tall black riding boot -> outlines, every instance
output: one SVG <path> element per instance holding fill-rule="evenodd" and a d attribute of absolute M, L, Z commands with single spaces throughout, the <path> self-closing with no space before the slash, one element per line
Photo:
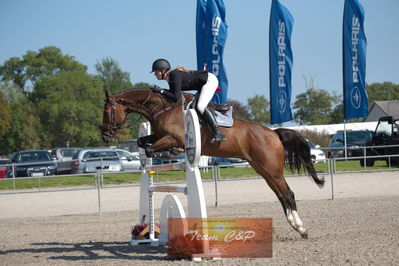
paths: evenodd
<path fill-rule="evenodd" d="M 218 126 L 215 118 L 212 112 L 207 108 L 206 107 L 202 115 L 204 119 L 211 128 L 214 134 L 214 138 L 213 138 L 209 141 L 212 143 L 223 141 L 227 139 L 226 138 L 222 132 L 220 130 Z"/>

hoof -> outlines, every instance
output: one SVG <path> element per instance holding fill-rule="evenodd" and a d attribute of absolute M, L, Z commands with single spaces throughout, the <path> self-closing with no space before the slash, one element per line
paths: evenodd
<path fill-rule="evenodd" d="M 150 148 L 146 148 L 145 151 L 146 156 L 149 158 L 154 157 L 154 153 L 152 149 Z"/>
<path fill-rule="evenodd" d="M 304 239 L 308 239 L 308 229 L 306 229 L 302 232 L 300 232 L 301 237 Z"/>

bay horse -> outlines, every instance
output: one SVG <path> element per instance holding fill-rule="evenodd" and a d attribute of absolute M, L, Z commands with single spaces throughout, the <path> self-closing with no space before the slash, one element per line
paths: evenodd
<path fill-rule="evenodd" d="M 320 188 L 324 186 L 324 178 L 318 178 L 311 159 L 310 149 L 305 138 L 296 131 L 282 128 L 272 130 L 255 122 L 234 119 L 234 125 L 229 128 L 220 128 L 228 140 L 211 145 L 210 140 L 213 134 L 208 126 L 201 125 L 201 150 L 204 155 L 219 157 L 233 157 L 247 160 L 256 172 L 263 177 L 266 182 L 276 195 L 282 205 L 288 223 L 304 238 L 308 238 L 308 231 L 304 226 L 298 214 L 294 194 L 286 182 L 284 175 L 285 164 L 293 170 L 304 168 Z M 143 115 L 150 123 L 153 134 L 138 139 L 138 146 L 145 149 L 148 155 L 152 155 L 156 152 L 174 148 L 184 149 L 184 129 L 183 108 L 186 103 L 192 99 L 194 95 L 184 93 L 176 104 L 169 101 L 159 93 L 149 88 L 145 88 L 122 92 L 112 96 L 107 93 L 104 107 L 103 124 L 99 126 L 101 131 L 104 142 L 108 143 L 116 134 L 126 120 L 129 113 L 133 112 Z"/>

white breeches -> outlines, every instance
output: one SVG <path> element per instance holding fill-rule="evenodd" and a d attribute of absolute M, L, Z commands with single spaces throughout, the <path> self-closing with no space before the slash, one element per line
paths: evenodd
<path fill-rule="evenodd" d="M 202 114 L 210 101 L 212 98 L 218 86 L 218 80 L 216 76 L 212 73 L 208 73 L 208 78 L 206 84 L 202 87 L 200 95 L 197 104 L 197 110 Z"/>

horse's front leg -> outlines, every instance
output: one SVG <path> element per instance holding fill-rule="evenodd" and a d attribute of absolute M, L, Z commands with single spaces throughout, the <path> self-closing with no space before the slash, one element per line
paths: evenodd
<path fill-rule="evenodd" d="M 147 156 L 152 157 L 153 157 L 154 153 L 160 151 L 161 151 L 172 148 L 177 148 L 182 146 L 174 137 L 170 135 L 165 135 L 167 136 L 164 136 L 152 144 L 151 146 L 145 147 L 145 149 Z"/>
<path fill-rule="evenodd" d="M 149 135 L 145 136 L 138 138 L 137 143 L 138 147 L 145 149 L 149 146 L 150 146 L 155 142 L 156 142 L 158 138 L 154 135 Z"/>

